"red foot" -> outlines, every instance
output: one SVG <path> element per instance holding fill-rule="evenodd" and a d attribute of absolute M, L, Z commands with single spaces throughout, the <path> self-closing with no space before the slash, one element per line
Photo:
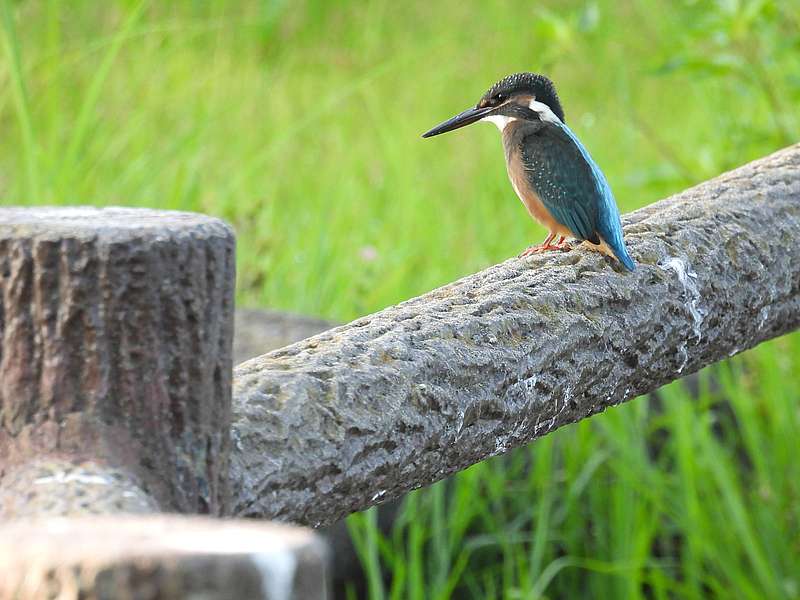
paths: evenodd
<path fill-rule="evenodd" d="M 551 243 L 555 235 L 550 234 L 543 243 L 538 245 L 529 247 L 519 255 L 520 258 L 527 257 L 539 253 L 552 250 L 564 251 L 568 251 L 572 249 L 570 245 L 566 243 L 564 236 L 560 237 L 557 243 Z"/>
<path fill-rule="evenodd" d="M 563 236 L 560 236 L 558 242 L 556 243 L 556 247 L 560 250 L 565 251 L 569 251 L 573 248 L 564 240 L 567 239 Z"/>
<path fill-rule="evenodd" d="M 568 246 L 551 244 L 542 244 L 538 245 L 529 247 L 518 256 L 521 257 L 526 257 L 535 254 L 547 251 L 554 250 L 559 250 L 563 251 L 571 249 Z"/>

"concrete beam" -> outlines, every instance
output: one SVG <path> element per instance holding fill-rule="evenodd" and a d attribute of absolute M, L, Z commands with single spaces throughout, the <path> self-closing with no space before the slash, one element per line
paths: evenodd
<path fill-rule="evenodd" d="M 607 258 L 583 249 L 510 260 L 383 311 L 241 364 L 234 371 L 232 476 L 233 514 L 320 525 L 434 482 L 486 458 L 527 443 L 555 429 L 641 395 L 717 361 L 799 327 L 800 318 L 800 146 L 796 145 L 624 217 L 626 239 L 639 268 L 628 274 Z"/>

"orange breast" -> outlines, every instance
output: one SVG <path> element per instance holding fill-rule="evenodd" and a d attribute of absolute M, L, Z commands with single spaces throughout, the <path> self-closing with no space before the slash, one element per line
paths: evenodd
<path fill-rule="evenodd" d="M 557 221 L 547 209 L 533 189 L 529 185 L 522 162 L 520 158 L 518 149 L 513 149 L 506 157 L 508 175 L 515 191 L 532 217 L 555 234 L 566 236 L 573 236 L 572 232 L 565 226 Z"/>

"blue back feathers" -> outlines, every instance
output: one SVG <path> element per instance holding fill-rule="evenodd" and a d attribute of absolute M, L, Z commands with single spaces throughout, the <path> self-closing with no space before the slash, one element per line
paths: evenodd
<path fill-rule="evenodd" d="M 557 122 L 556 125 L 566 134 L 579 150 L 583 158 L 591 169 L 598 194 L 601 200 L 598 210 L 598 219 L 597 228 L 600 235 L 621 263 L 630 271 L 635 271 L 635 264 L 628 252 L 624 242 L 620 215 L 611 189 L 602 171 L 591 157 L 586 149 L 569 127 L 562 122 Z"/>

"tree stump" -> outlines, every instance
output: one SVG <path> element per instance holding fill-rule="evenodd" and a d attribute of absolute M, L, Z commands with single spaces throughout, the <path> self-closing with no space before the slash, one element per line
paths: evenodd
<path fill-rule="evenodd" d="M 0 208 L 0 516 L 163 511 L 222 514 L 226 508 L 230 425 L 231 354 L 236 242 L 232 230 L 221 221 L 203 215 L 141 209 L 105 208 Z"/>

